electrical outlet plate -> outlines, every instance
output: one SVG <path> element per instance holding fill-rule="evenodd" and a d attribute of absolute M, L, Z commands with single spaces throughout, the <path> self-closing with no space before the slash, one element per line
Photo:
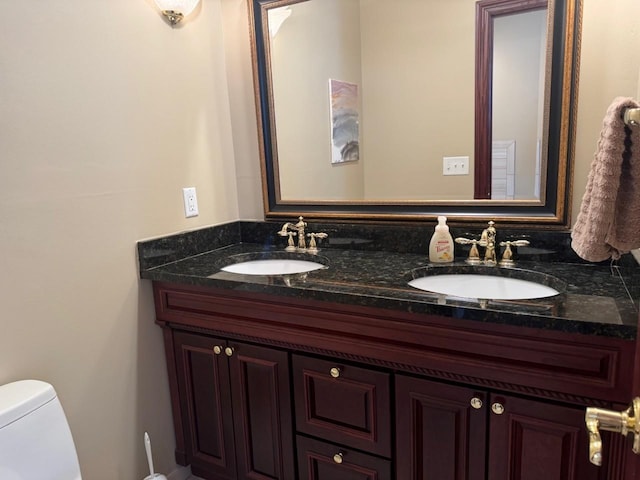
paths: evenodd
<path fill-rule="evenodd" d="M 183 190 L 183 196 L 185 213 L 185 217 L 193 217 L 199 215 L 197 200 L 196 191 L 196 187 L 184 187 Z"/>
<path fill-rule="evenodd" d="M 443 157 L 443 175 L 469 175 L 469 156 L 457 156 L 455 157 Z"/>

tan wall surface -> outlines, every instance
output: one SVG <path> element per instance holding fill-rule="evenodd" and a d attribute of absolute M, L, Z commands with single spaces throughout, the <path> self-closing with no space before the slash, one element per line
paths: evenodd
<path fill-rule="evenodd" d="M 363 90 L 363 137 L 362 146 L 365 175 L 365 199 L 473 199 L 474 120 L 474 57 L 475 13 L 473 0 L 460 0 L 443 2 L 403 1 L 393 5 L 376 0 L 362 0 Z M 470 160 L 470 174 L 463 176 L 443 176 L 443 156 L 468 156 Z M 442 21 L 443 18 L 456 18 L 456 23 Z"/>
<path fill-rule="evenodd" d="M 629 0 L 604 1 L 600 0 L 584 0 L 582 54 L 581 58 L 575 165 L 572 218 L 575 221 L 586 186 L 587 177 L 594 154 L 602 125 L 602 120 L 611 101 L 618 96 L 640 97 L 638 78 L 640 70 L 640 2 Z"/>
<path fill-rule="evenodd" d="M 137 480 L 148 473 L 143 444 L 144 430 L 151 434 L 157 470 L 167 473 L 174 469 L 174 442 L 161 332 L 155 324 L 150 282 L 138 280 L 135 244 L 140 239 L 238 219 L 238 210 L 220 1 L 205 0 L 181 28 L 170 28 L 160 16 L 152 0 L 53 0 L 45 2 L 25 0 L 11 3 L 10 14 L 0 18 L 0 293 L 0 384 L 24 378 L 38 378 L 52 383 L 59 393 L 77 445 L 83 476 L 86 480 Z M 184 219 L 181 187 L 196 185 L 201 214 L 194 219 Z"/>
<path fill-rule="evenodd" d="M 331 157 L 331 129 L 329 87 L 329 78 L 356 84 L 361 88 L 359 9 L 359 2 L 355 0 L 324 0 L 320 2 L 305 2 L 293 5 L 291 16 L 287 19 L 271 42 L 271 63 L 273 75 L 274 108 L 278 113 L 276 125 L 282 198 L 288 200 L 296 199 L 319 200 L 345 200 L 362 199 L 364 194 L 362 161 L 332 164 Z"/>
<path fill-rule="evenodd" d="M 249 39 L 248 6 L 246 0 L 221 0 L 224 41 L 226 57 L 231 123 L 238 195 L 239 218 L 247 220 L 262 220 L 264 216 L 262 197 L 262 189 L 258 140 L 252 71 L 251 47 Z"/>

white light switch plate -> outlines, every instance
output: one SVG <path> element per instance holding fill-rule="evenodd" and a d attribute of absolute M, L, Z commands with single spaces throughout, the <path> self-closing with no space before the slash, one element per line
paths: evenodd
<path fill-rule="evenodd" d="M 443 157 L 443 175 L 469 175 L 469 156 L 457 156 L 455 157 Z"/>
<path fill-rule="evenodd" d="M 198 216 L 199 213 L 198 208 L 196 192 L 196 187 L 187 187 L 183 189 L 183 194 L 185 214 L 186 218 L 191 217 Z"/>

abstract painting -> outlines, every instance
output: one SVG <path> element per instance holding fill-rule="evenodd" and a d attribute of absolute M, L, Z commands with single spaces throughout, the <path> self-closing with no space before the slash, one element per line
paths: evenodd
<path fill-rule="evenodd" d="M 358 103 L 358 85 L 352 83 L 331 79 L 329 81 L 330 99 L 330 103 L 332 154 L 332 163 L 341 163 L 359 160 L 359 126 Z"/>

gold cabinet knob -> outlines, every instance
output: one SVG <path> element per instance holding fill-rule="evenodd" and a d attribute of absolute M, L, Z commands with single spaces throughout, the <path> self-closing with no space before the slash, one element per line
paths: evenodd
<path fill-rule="evenodd" d="M 477 397 L 473 397 L 470 401 L 470 405 L 475 409 L 481 409 L 483 405 L 483 403 L 481 399 Z"/>
<path fill-rule="evenodd" d="M 341 369 L 338 367 L 334 367 L 330 369 L 330 373 L 331 377 L 336 378 L 338 378 L 339 377 L 341 373 Z"/>
<path fill-rule="evenodd" d="M 234 351 L 235 350 L 231 347 L 226 347 L 224 351 L 227 356 L 230 357 L 233 355 Z"/>
<path fill-rule="evenodd" d="M 336 464 L 342 464 L 343 462 L 343 452 L 339 452 L 335 454 L 334 453 L 333 459 Z"/>
<path fill-rule="evenodd" d="M 505 409 L 503 405 L 500 403 L 496 402 L 492 404 L 491 408 L 493 413 L 499 415 L 503 414 Z"/>
<path fill-rule="evenodd" d="M 216 355 L 220 355 L 221 354 L 223 349 L 222 346 L 217 345 L 215 346 L 214 346 L 213 350 Z"/>

